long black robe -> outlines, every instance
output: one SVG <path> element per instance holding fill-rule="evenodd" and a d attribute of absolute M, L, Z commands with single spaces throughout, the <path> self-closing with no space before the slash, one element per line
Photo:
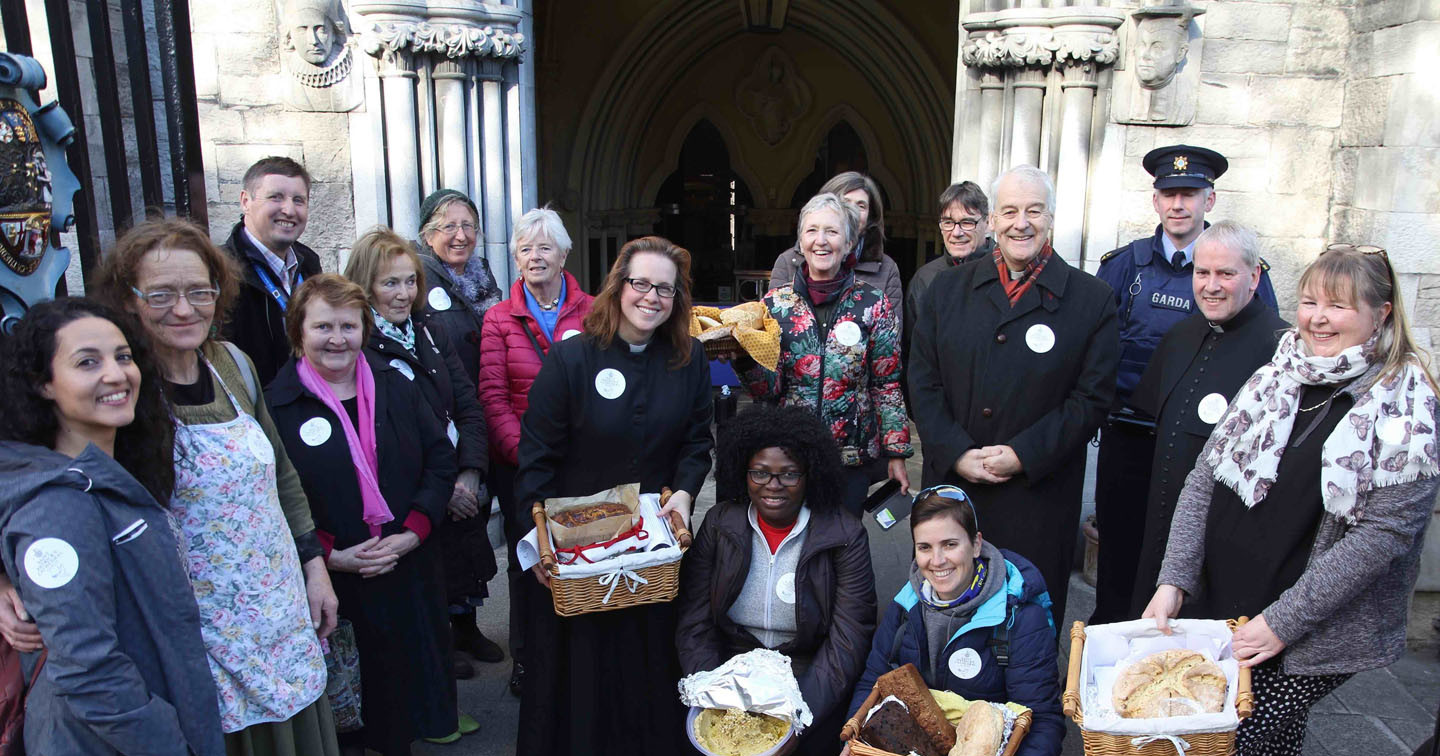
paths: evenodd
<path fill-rule="evenodd" d="M 528 519 L 532 503 L 548 498 L 591 494 L 619 484 L 639 482 L 643 493 L 658 492 L 663 486 L 697 495 L 710 468 L 712 400 L 707 359 L 699 342 L 692 340 L 689 365 L 671 370 L 671 347 L 657 339 L 639 354 L 618 337 L 604 350 L 586 336 L 559 342 L 552 347 L 530 391 L 530 406 L 523 419 L 515 491 L 516 516 Z M 563 618 L 556 616 L 548 593 L 530 606 L 527 673 L 522 696 L 517 754 L 649 754 L 669 756 L 689 749 L 676 683 L 681 675 L 675 649 L 676 609 L 672 602 Z"/>
<path fill-rule="evenodd" d="M 1289 325 L 1257 297 L 1227 323 L 1213 328 L 1202 314 L 1193 315 L 1174 327 L 1160 342 L 1130 401 L 1134 408 L 1158 419 L 1140 557 L 1131 599 L 1131 618 L 1138 618 L 1154 593 L 1178 496 L 1219 415 L 1207 422 L 1199 415 L 1200 403 L 1210 394 L 1220 394 L 1227 404 L 1247 379 L 1273 356 L 1279 333 Z"/>

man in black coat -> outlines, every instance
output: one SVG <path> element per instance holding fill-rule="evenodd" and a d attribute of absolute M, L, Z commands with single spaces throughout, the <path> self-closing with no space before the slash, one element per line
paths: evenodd
<path fill-rule="evenodd" d="M 223 329 L 224 338 L 240 347 L 252 359 L 262 386 L 269 383 L 291 355 L 283 321 L 290 297 L 302 281 L 321 272 L 319 256 L 297 240 L 306 228 L 311 179 L 304 167 L 290 158 L 273 156 L 260 159 L 246 171 L 240 196 L 242 215 L 223 247 L 239 264 L 243 274 L 239 295 Z"/>
<path fill-rule="evenodd" d="M 924 445 L 924 485 L 948 483 L 961 485 L 973 498 L 986 540 L 1024 555 L 1042 572 L 1051 598 L 1055 623 L 1063 620 L 1082 498 L 1087 443 L 1106 414 L 1114 396 L 1118 354 L 1115 305 L 1108 286 L 1053 254 L 1048 240 L 1054 212 L 1054 185 L 1047 173 L 1025 165 L 1000 176 L 992 186 L 992 217 L 997 253 L 939 272 L 922 302 L 915 327 L 909 384 L 916 423 Z"/>
<path fill-rule="evenodd" d="M 1156 420 L 1156 434 L 1140 556 L 1127 618 L 1138 618 L 1154 593 L 1177 499 L 1187 476 L 1230 400 L 1252 374 L 1272 357 L 1285 323 L 1256 292 L 1261 280 L 1262 269 L 1255 232 L 1232 222 L 1222 220 L 1205 230 L 1195 244 L 1193 290 L 1198 312 L 1172 328 L 1158 345 L 1131 398 L 1132 407 Z"/>

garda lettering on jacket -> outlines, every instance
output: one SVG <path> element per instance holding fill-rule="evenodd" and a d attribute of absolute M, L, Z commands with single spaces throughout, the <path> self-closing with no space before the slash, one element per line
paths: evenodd
<path fill-rule="evenodd" d="M 1151 296 L 1151 306 L 1158 307 L 1189 313 L 1192 308 L 1192 302 L 1186 298 L 1161 292 L 1154 292 Z"/>

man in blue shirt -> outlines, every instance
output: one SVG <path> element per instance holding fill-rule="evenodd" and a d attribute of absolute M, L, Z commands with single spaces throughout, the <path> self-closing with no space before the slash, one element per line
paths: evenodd
<path fill-rule="evenodd" d="M 1215 207 L 1214 181 L 1228 169 L 1228 161 L 1216 151 L 1188 145 L 1175 145 L 1155 149 L 1143 156 L 1143 166 L 1155 179 L 1152 201 L 1161 222 L 1152 237 L 1138 239 L 1103 256 L 1097 276 L 1111 285 L 1117 307 L 1121 351 L 1115 405 L 1101 431 L 1096 488 L 1096 518 L 1101 537 L 1094 624 L 1127 619 L 1143 533 L 1151 459 L 1154 447 L 1154 421 L 1129 406 L 1129 399 L 1161 338 L 1174 326 L 1196 311 L 1192 283 L 1194 243 L 1207 226 L 1204 215 Z M 1268 264 L 1261 260 L 1261 279 L 1255 296 L 1275 311 L 1275 292 L 1268 276 Z"/>

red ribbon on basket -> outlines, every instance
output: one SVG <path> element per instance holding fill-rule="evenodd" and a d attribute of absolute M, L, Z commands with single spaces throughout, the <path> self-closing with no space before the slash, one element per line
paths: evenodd
<path fill-rule="evenodd" d="M 583 560 L 587 563 L 594 564 L 594 561 L 585 556 L 584 552 L 589 549 L 600 548 L 606 548 L 632 537 L 636 537 L 642 541 L 649 539 L 648 533 L 644 528 L 644 519 L 642 514 L 634 527 L 619 534 L 610 540 L 587 545 L 555 550 L 556 558 L 560 565 L 573 565 L 579 560 Z M 571 558 L 567 561 L 562 558 L 561 554 L 570 555 Z"/>

